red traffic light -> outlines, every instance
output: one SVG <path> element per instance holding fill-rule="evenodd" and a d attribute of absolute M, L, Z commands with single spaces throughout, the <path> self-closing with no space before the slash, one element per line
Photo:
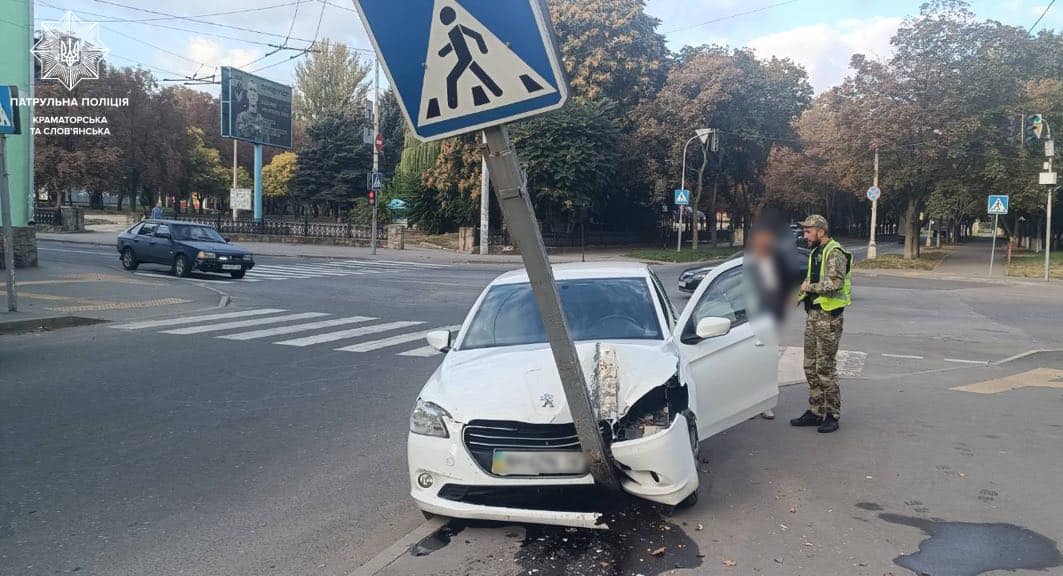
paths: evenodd
<path fill-rule="evenodd" d="M 376 192 L 372 190 L 368 191 L 368 200 L 370 205 L 375 205 L 376 203 Z"/>

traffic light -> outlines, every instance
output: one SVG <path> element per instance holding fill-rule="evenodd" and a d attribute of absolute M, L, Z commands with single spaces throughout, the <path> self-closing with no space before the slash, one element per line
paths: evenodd
<path fill-rule="evenodd" d="M 368 201 L 370 206 L 375 206 L 376 204 L 376 192 L 372 190 L 368 190 Z"/>
<path fill-rule="evenodd" d="M 1026 144 L 1030 144 L 1037 140 L 1041 140 L 1044 127 L 1043 117 L 1039 114 L 1034 114 L 1026 117 L 1024 131 L 1024 141 Z"/>

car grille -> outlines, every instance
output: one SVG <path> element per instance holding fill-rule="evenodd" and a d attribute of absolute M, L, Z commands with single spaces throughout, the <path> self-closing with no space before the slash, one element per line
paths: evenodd
<path fill-rule="evenodd" d="M 603 512 L 609 510 L 611 504 L 615 505 L 618 501 L 614 495 L 606 493 L 594 485 L 512 486 L 478 486 L 446 484 L 439 491 L 439 497 L 446 500 L 482 506 L 577 512 Z"/>
<path fill-rule="evenodd" d="M 519 451 L 579 451 L 581 446 L 573 423 L 561 424 L 533 424 L 511 421 L 474 420 L 465 425 L 463 432 L 463 441 L 467 449 L 479 466 L 487 473 L 491 473 L 493 454 L 496 449 Z M 606 442 L 611 437 L 609 425 L 603 421 L 598 425 Z"/>

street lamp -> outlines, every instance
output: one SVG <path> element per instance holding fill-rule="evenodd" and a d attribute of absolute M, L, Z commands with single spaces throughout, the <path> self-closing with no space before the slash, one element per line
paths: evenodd
<path fill-rule="evenodd" d="M 707 145 L 709 137 L 713 134 L 713 129 L 695 129 L 695 135 L 687 140 L 684 146 L 682 161 L 681 189 L 686 190 L 685 182 L 686 166 L 686 160 L 689 144 L 696 139 L 700 139 L 703 147 Z M 683 206 L 677 206 L 679 214 L 677 241 L 677 252 L 681 251 L 683 228 L 683 221 L 682 217 L 683 211 Z M 697 227 L 696 212 L 696 206 L 694 210 L 695 216 L 694 226 Z"/>

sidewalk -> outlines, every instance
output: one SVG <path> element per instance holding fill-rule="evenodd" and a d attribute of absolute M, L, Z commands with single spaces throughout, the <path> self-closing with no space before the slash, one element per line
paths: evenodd
<path fill-rule="evenodd" d="M 523 262 L 520 254 L 494 254 L 483 256 L 476 254 L 464 254 L 447 250 L 412 247 L 405 250 L 392 250 L 381 247 L 377 249 L 377 256 L 372 256 L 370 248 L 360 247 L 254 242 L 235 242 L 257 255 L 287 257 L 375 259 L 440 264 L 486 264 L 519 265 Z M 114 232 L 86 232 L 82 233 L 37 233 L 38 240 L 102 246 L 114 248 L 118 234 Z M 589 250 L 586 254 L 586 261 L 641 261 L 624 256 L 630 248 Z M 550 260 L 554 263 L 581 262 L 581 254 L 577 252 L 551 255 Z"/>
<path fill-rule="evenodd" d="M 974 238 L 962 244 L 955 245 L 955 250 L 933 271 L 937 273 L 981 279 L 989 279 L 989 266 L 992 243 L 991 239 Z M 1002 240 L 998 240 L 996 258 L 993 270 L 993 279 L 1006 279 L 1006 243 Z"/>
<path fill-rule="evenodd" d="M 84 268 L 64 264 L 17 270 L 16 277 L 19 311 L 7 312 L 7 293 L 0 284 L 0 335 L 47 329 L 54 329 L 142 317 L 146 315 L 169 314 L 220 307 L 229 298 L 216 290 L 190 282 L 176 283 L 158 281 L 114 271 Z"/>

